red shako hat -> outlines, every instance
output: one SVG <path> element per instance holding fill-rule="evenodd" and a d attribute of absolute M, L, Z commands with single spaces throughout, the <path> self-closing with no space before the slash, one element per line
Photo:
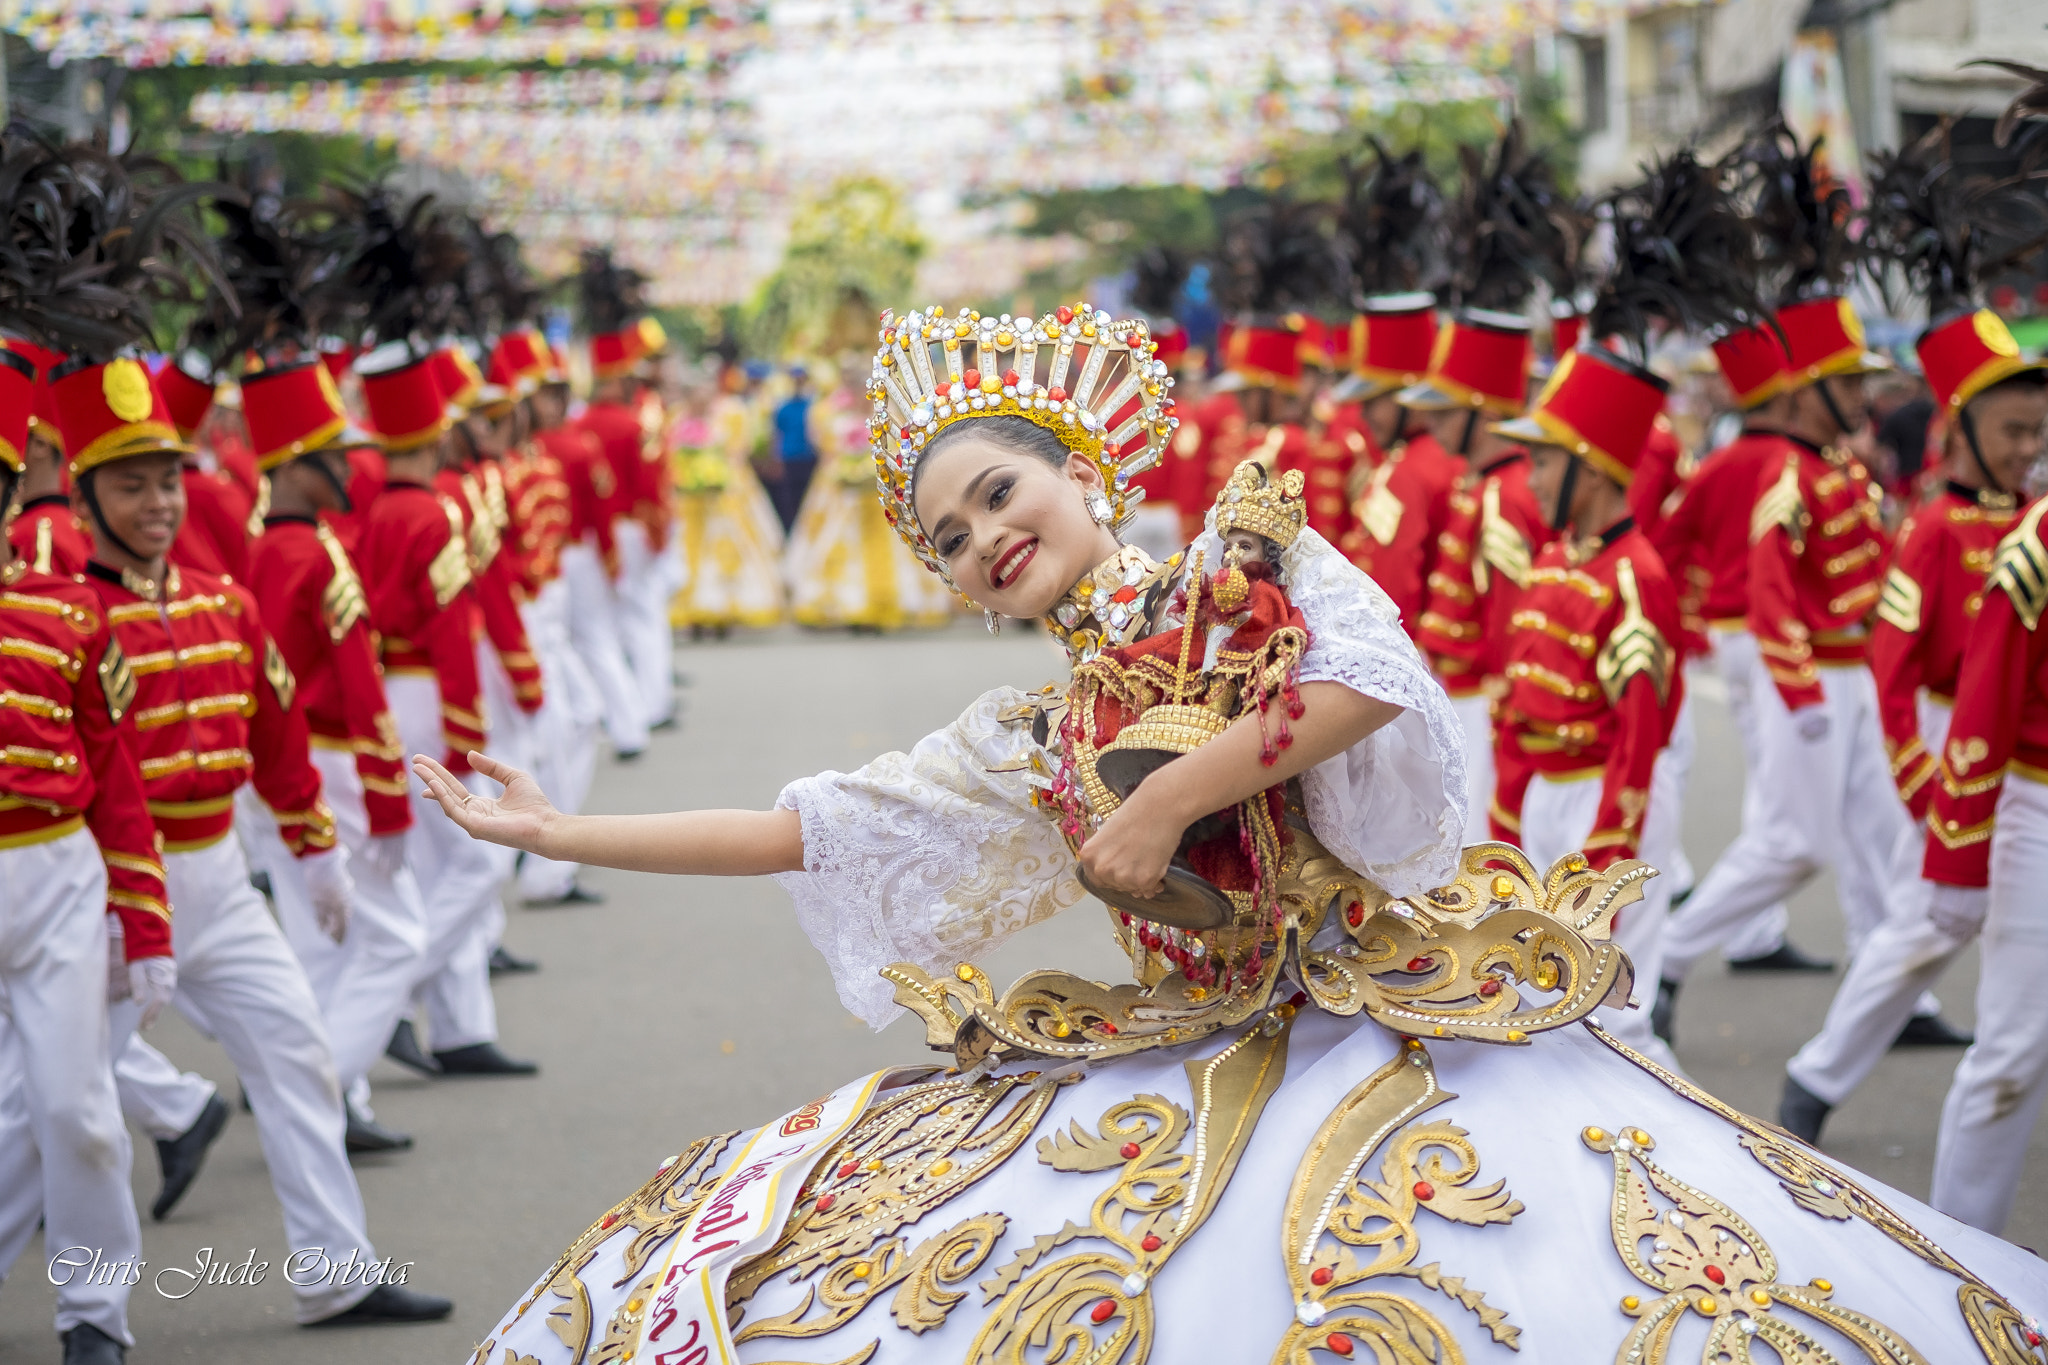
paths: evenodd
<path fill-rule="evenodd" d="M 1375 397 L 1391 389 L 1413 386 L 1427 373 L 1439 330 L 1436 317 L 1434 296 L 1425 290 L 1376 296 L 1364 300 L 1363 311 L 1352 319 L 1348 357 L 1353 372 L 1369 384 L 1365 397 Z"/>
<path fill-rule="evenodd" d="M 618 331 L 593 335 L 590 342 L 592 373 L 599 380 L 627 375 L 644 360 L 665 350 L 667 343 L 666 332 L 657 320 L 643 315 L 631 325 Z"/>
<path fill-rule="evenodd" d="M 1987 308 L 1958 313 L 1931 325 L 1917 340 L 1916 351 L 1933 396 L 1950 414 L 1958 411 L 1986 389 L 2020 373 L 2048 369 L 2040 357 L 2024 354 L 2003 319 Z"/>
<path fill-rule="evenodd" d="M 444 398 L 430 357 L 412 359 L 401 343 L 360 356 L 356 364 L 371 425 L 386 451 L 405 452 L 439 439 L 451 426 L 452 410 Z"/>
<path fill-rule="evenodd" d="M 156 371 L 155 382 L 181 438 L 188 442 L 193 440 L 215 401 L 216 385 L 211 381 L 196 377 L 177 360 L 173 358 Z"/>
<path fill-rule="evenodd" d="M 1827 376 L 1871 373 L 1892 369 L 1890 361 L 1866 348 L 1864 328 L 1851 302 L 1842 296 L 1825 295 L 1781 306 L 1777 315 L 1788 353 L 1787 389 L 1803 387 Z"/>
<path fill-rule="evenodd" d="M 1492 426 L 1495 433 L 1518 441 L 1556 445 L 1583 459 L 1624 487 L 1628 487 L 1658 414 L 1662 411 L 1669 384 L 1654 374 L 1602 348 L 1571 351 L 1561 357 L 1540 394 L 1524 416 Z"/>
<path fill-rule="evenodd" d="M 1303 319 L 1299 314 L 1282 317 L 1247 317 L 1227 326 L 1227 335 L 1218 334 L 1224 367 L 1254 387 L 1272 388 L 1291 393 L 1299 389 L 1302 372 L 1301 335 Z"/>
<path fill-rule="evenodd" d="M 1403 406 L 1420 410 L 1475 409 L 1511 416 L 1521 411 L 1526 401 L 1531 359 L 1530 325 L 1525 317 L 1487 310 L 1466 309 L 1439 330 L 1425 379 L 1400 391 L 1399 400 Z"/>
<path fill-rule="evenodd" d="M 74 359 L 53 369 L 51 385 L 73 479 L 112 461 L 156 452 L 191 453 L 192 447 L 182 438 L 148 369 L 137 359 L 123 357 L 97 364 Z"/>
<path fill-rule="evenodd" d="M 428 360 L 444 401 L 466 411 L 475 404 L 485 379 L 475 363 L 460 345 L 448 345 L 435 350 Z"/>
<path fill-rule="evenodd" d="M 32 360 L 11 349 L 0 349 L 0 463 L 19 473 L 25 466 L 24 452 L 38 391 L 37 367 Z"/>
<path fill-rule="evenodd" d="M 334 377 L 322 359 L 308 358 L 272 369 L 245 374 L 241 382 L 244 417 L 259 470 L 267 472 L 299 456 L 324 448 L 378 445 L 377 438 L 351 425 Z"/>
<path fill-rule="evenodd" d="M 538 331 L 527 329 L 503 334 L 492 349 L 486 369 L 487 381 L 511 391 L 515 396 L 523 397 L 548 379 L 553 360 L 545 339 Z"/>
<path fill-rule="evenodd" d="M 1752 409 L 1785 391 L 1789 377 L 1789 364 L 1784 343 L 1774 328 L 1767 322 L 1723 335 L 1712 343 L 1712 351 L 1738 405 L 1744 409 Z"/>
<path fill-rule="evenodd" d="M 50 372 L 67 358 L 65 354 L 19 338 L 7 338 L 4 342 L 5 349 L 27 360 L 33 368 L 35 391 L 29 417 L 29 430 L 49 441 L 61 452 L 64 448 L 63 435 L 49 381 Z"/>

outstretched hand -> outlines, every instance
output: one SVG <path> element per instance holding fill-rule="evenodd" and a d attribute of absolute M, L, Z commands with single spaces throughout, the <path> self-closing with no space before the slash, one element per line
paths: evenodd
<path fill-rule="evenodd" d="M 537 853 L 548 825 L 559 816 L 531 775 L 475 750 L 466 757 L 475 771 L 503 785 L 504 793 L 495 799 L 468 791 L 458 779 L 438 761 L 420 753 L 413 756 L 413 771 L 425 785 L 427 793 L 455 823 L 473 838 Z"/>

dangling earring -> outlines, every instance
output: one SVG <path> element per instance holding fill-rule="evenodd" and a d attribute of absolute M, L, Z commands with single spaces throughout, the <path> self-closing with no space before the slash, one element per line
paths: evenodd
<path fill-rule="evenodd" d="M 1091 489 L 1085 495 L 1084 500 L 1088 513 L 1098 525 L 1108 526 L 1114 518 L 1114 508 L 1108 499 L 1101 491 Z"/>
<path fill-rule="evenodd" d="M 984 616 L 985 626 L 990 636 L 999 636 L 1001 627 L 1001 617 L 991 609 L 984 609 Z"/>

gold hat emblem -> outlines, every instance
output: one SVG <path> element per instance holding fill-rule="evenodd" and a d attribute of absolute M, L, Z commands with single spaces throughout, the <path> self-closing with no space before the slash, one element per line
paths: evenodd
<path fill-rule="evenodd" d="M 154 402 L 148 375 L 142 366 L 134 359 L 122 358 L 111 362 L 104 367 L 102 379 L 103 394 L 108 406 L 115 416 L 126 423 L 138 423 L 150 418 L 154 409 Z"/>
<path fill-rule="evenodd" d="M 324 363 L 315 361 L 316 379 L 321 395 L 334 416 L 343 416 L 345 412 L 343 401 L 337 385 L 332 375 Z"/>
<path fill-rule="evenodd" d="M 1973 324 L 1976 335 L 1986 348 L 1997 356 L 2009 358 L 2017 357 L 2020 353 L 2020 348 L 2004 321 L 1995 313 L 1988 309 L 1980 309 L 1973 315 Z"/>
<path fill-rule="evenodd" d="M 650 317 L 643 317 L 638 322 L 637 329 L 640 340 L 650 352 L 664 349 L 667 339 L 665 330 L 657 319 Z"/>
<path fill-rule="evenodd" d="M 1847 298 L 1837 298 L 1840 320 L 1845 334 L 1851 343 L 1860 349 L 1866 345 L 1864 327 L 1854 307 Z"/>

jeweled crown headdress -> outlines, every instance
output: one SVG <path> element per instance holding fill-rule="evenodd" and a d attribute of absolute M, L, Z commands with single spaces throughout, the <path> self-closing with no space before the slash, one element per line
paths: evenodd
<path fill-rule="evenodd" d="M 1155 465 L 1177 426 L 1168 394 L 1173 382 L 1142 320 L 1116 319 L 1083 303 L 1058 309 L 1038 319 L 986 316 L 964 308 L 950 318 L 935 306 L 899 317 L 885 311 L 867 392 L 874 406 L 868 424 L 880 498 L 886 517 L 927 568 L 953 581 L 918 524 L 911 502 L 917 461 L 933 437 L 959 420 L 1016 415 L 1057 434 L 1070 450 L 1087 455 L 1101 469 L 1116 528 L 1121 528 L 1145 494 L 1129 481 Z"/>
<path fill-rule="evenodd" d="M 1283 550 L 1290 546 L 1305 525 L 1304 475 L 1298 470 L 1288 470 L 1273 477 L 1257 459 L 1248 459 L 1239 464 L 1226 484 L 1215 511 L 1217 535 L 1226 537 L 1235 531 L 1246 531 L 1264 538 Z"/>

